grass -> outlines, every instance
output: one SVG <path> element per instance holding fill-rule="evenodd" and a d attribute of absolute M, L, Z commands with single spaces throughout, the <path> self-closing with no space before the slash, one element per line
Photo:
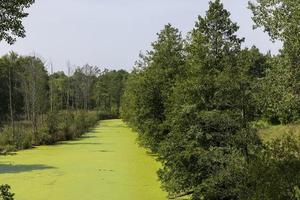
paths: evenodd
<path fill-rule="evenodd" d="M 16 194 L 15 198 L 18 200 L 39 200 L 43 199 L 68 200 L 80 199 L 93 200 L 162 200 L 166 199 L 167 194 L 161 190 L 156 172 L 160 166 L 153 156 L 148 155 L 145 149 L 139 147 L 136 142 L 136 134 L 129 129 L 121 120 L 108 120 L 101 122 L 99 126 L 79 140 L 67 142 L 52 146 L 42 146 L 29 150 L 19 151 L 16 155 L 4 156 L 0 156 L 0 184 L 6 183 L 12 186 L 12 191 Z"/>
<path fill-rule="evenodd" d="M 272 126 L 265 128 L 264 128 L 259 131 L 259 135 L 263 141 L 267 142 L 275 139 L 279 139 L 283 137 L 284 135 L 291 134 L 297 137 L 300 137 L 300 124 L 296 123 L 297 124 L 280 125 Z"/>

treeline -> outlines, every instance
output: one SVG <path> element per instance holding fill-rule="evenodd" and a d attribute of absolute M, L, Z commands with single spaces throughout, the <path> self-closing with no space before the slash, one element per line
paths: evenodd
<path fill-rule="evenodd" d="M 15 53 L 11 53 L 0 58 L 0 132 L 0 152 L 4 153 L 9 151 L 33 147 L 31 145 L 52 144 L 58 141 L 72 139 L 80 136 L 91 127 L 96 124 L 99 119 L 116 118 L 119 116 L 119 112 L 120 98 L 123 91 L 124 83 L 127 78 L 128 73 L 122 70 L 118 71 L 101 70 L 97 67 L 88 65 L 81 67 L 77 67 L 74 73 L 66 75 L 64 72 L 48 73 L 42 60 L 34 56 L 20 56 Z"/>
<path fill-rule="evenodd" d="M 249 5 L 254 14 L 254 21 L 275 36 L 281 37 L 285 44 L 279 55 L 263 54 L 255 47 L 249 48 L 241 48 L 244 38 L 237 37 L 238 25 L 230 20 L 230 14 L 223 6 L 220 0 L 210 2 L 206 16 L 199 16 L 194 28 L 184 40 L 180 31 L 169 24 L 158 34 L 158 40 L 152 43 L 152 50 L 141 56 L 127 82 L 125 92 L 122 98 L 121 114 L 123 119 L 139 132 L 140 142 L 156 153 L 163 166 L 158 174 L 165 190 L 169 192 L 171 199 L 185 197 L 196 200 L 263 200 L 300 199 L 300 140 L 291 136 L 265 144 L 260 138 L 256 129 L 266 123 L 275 124 L 296 122 L 300 118 L 299 91 L 299 46 L 298 28 L 299 20 L 296 15 L 292 1 L 261 1 Z M 289 16 L 295 14 L 295 21 L 280 17 L 289 13 Z"/>

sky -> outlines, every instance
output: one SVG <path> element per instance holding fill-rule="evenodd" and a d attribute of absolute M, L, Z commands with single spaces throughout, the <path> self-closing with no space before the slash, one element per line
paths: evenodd
<path fill-rule="evenodd" d="M 14 45 L 10 46 L 1 41 L 0 46 L 0 56 L 12 51 L 14 51 L 22 55 L 37 55 L 43 59 L 48 68 L 52 62 L 55 71 L 66 70 L 68 61 L 73 66 L 81 66 L 85 64 L 95 65 L 101 68 L 131 70 L 140 52 L 144 52 L 151 49 L 151 43 L 157 39 L 156 33 L 162 29 L 166 23 L 170 23 L 181 30 L 184 36 L 193 28 L 198 15 L 204 16 L 208 6 L 208 0 L 36 0 L 36 3 L 28 10 L 29 15 L 24 21 L 27 37 L 19 39 Z M 231 19 L 239 24 L 240 28 L 238 35 L 245 38 L 245 47 L 257 46 L 263 52 L 270 50 L 275 55 L 282 46 L 279 42 L 274 43 L 270 41 L 268 35 L 261 30 L 252 30 L 253 23 L 251 19 L 251 11 L 247 9 L 248 0 L 223 0 L 224 5 L 231 13 Z"/>

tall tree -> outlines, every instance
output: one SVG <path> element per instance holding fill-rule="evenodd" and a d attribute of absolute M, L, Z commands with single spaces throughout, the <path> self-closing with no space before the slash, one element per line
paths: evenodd
<path fill-rule="evenodd" d="M 300 10 L 299 1 L 291 0 L 258 0 L 249 2 L 249 8 L 253 11 L 253 16 L 252 18 L 255 23 L 255 27 L 262 27 L 269 35 L 273 41 L 278 40 L 282 41 L 284 46 L 281 52 L 281 63 L 284 63 L 290 71 L 286 73 L 291 74 L 290 80 L 293 82 L 291 94 L 299 100 L 300 92 L 300 29 L 299 25 L 300 21 Z M 280 74 L 277 75 L 281 76 Z"/>
<path fill-rule="evenodd" d="M 4 92 L 3 94 L 5 98 L 5 95 L 8 100 L 7 107 L 9 111 L 9 119 L 11 123 L 13 137 L 14 137 L 15 129 L 14 123 L 15 119 L 15 113 L 17 108 L 17 112 L 21 110 L 19 109 L 18 108 L 18 103 L 17 101 L 21 102 L 21 99 L 18 100 L 18 86 L 17 73 L 18 75 L 17 63 L 18 55 L 12 52 L 11 53 L 3 57 L 1 60 L 0 68 L 3 68 L 4 72 L 5 72 L 4 75 L 7 79 L 2 81 L 3 85 L 7 90 L 7 97 Z M 5 111 L 3 114 L 6 115 Z M 6 105 L 1 105 L 4 106 Z"/>
<path fill-rule="evenodd" d="M 48 109 L 49 102 L 48 101 L 48 75 L 43 62 L 37 57 L 30 56 L 28 57 L 22 57 L 19 62 L 21 67 L 23 71 L 19 74 L 22 82 L 22 91 L 24 98 L 25 109 L 27 114 L 28 119 L 30 120 L 32 124 L 33 132 L 35 135 L 37 137 L 37 132 L 39 120 L 39 115 L 46 112 Z"/>
<path fill-rule="evenodd" d="M 220 0 L 210 2 L 205 18 L 200 16 L 190 36 L 187 47 L 188 78 L 180 80 L 176 85 L 169 105 L 172 109 L 167 116 L 167 120 L 172 128 L 170 133 L 160 149 L 160 158 L 165 166 L 159 173 L 165 187 L 173 196 L 192 195 L 193 199 L 237 199 L 233 184 L 229 184 L 233 169 L 234 163 L 245 162 L 248 156 L 248 146 L 258 141 L 254 132 L 248 129 L 248 120 L 247 108 L 249 103 L 247 99 L 250 88 L 247 76 L 249 71 L 240 61 L 242 39 L 237 37 L 236 33 L 239 27 L 231 21 L 229 12 L 223 6 Z"/>
<path fill-rule="evenodd" d="M 145 62 L 137 63 L 140 64 L 142 63 L 146 65 L 139 68 L 141 69 L 136 70 L 141 78 L 137 79 L 140 81 L 135 86 L 128 82 L 128 85 L 135 87 L 131 89 L 133 93 L 129 94 L 129 92 L 124 95 L 129 99 L 123 99 L 123 102 L 131 103 L 136 103 L 136 106 L 128 106 L 131 108 L 136 108 L 136 111 L 132 111 L 124 109 L 127 112 L 132 112 L 137 113 L 135 125 L 141 132 L 142 141 L 154 150 L 157 151 L 158 145 L 167 135 L 169 131 L 168 128 L 164 122 L 166 117 L 165 116 L 167 102 L 169 97 L 172 92 L 172 89 L 176 80 L 184 71 L 185 58 L 183 41 L 179 30 L 168 24 L 164 28 L 158 35 L 158 40 L 153 43 L 152 44 L 153 49 L 143 58 Z M 136 100 L 131 102 L 132 98 L 136 98 Z M 128 79 L 133 81 L 133 79 Z"/>

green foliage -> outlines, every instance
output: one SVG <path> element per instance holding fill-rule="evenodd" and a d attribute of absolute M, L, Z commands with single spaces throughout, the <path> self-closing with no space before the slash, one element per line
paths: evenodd
<path fill-rule="evenodd" d="M 10 192 L 10 188 L 11 189 L 9 185 L 1 185 L 0 188 L 0 199 L 3 200 L 13 200 L 14 194 Z"/>
<path fill-rule="evenodd" d="M 28 13 L 24 12 L 25 9 L 30 7 L 35 1 L 33 0 L 12 0 L 8 1 L 4 0 L 1 0 L 0 3 L 0 41 L 5 40 L 7 43 L 12 44 L 16 41 L 15 37 L 25 37 L 25 32 L 24 28 L 22 24 L 22 19 L 28 16 Z"/>
<path fill-rule="evenodd" d="M 47 129 L 45 136 L 43 141 L 42 139 L 42 143 L 47 144 L 52 144 L 58 142 L 56 141 L 71 140 L 80 137 L 92 127 L 95 126 L 99 119 L 96 112 L 91 112 L 93 111 L 88 112 L 82 111 L 73 112 L 61 111 L 63 112 L 49 113 L 48 115 L 48 119 L 46 123 Z"/>
<path fill-rule="evenodd" d="M 250 161 L 245 167 L 246 173 L 244 186 L 241 189 L 242 199 L 261 200 L 259 199 L 274 200 L 288 199 L 297 200 L 297 188 L 299 188 L 300 182 L 300 143 L 299 138 L 295 138 L 291 136 L 287 136 L 283 138 L 275 140 L 267 144 L 261 149 L 256 150 L 255 154 L 251 155 Z"/>
<path fill-rule="evenodd" d="M 258 110 L 262 113 L 262 117 L 267 118 L 274 123 L 278 122 L 281 123 L 289 123 L 295 121 L 298 115 L 297 108 L 299 107 L 298 100 L 298 96 L 294 92 L 294 87 L 295 85 L 292 73 L 287 63 L 285 63 L 283 58 L 279 57 L 277 58 L 273 58 L 271 64 L 272 67 L 267 70 L 265 76 L 257 80 L 253 86 L 255 90 L 254 97 Z"/>
<path fill-rule="evenodd" d="M 127 89 L 122 100 L 122 114 L 123 118 L 137 128 L 141 133 L 140 137 L 143 143 L 150 147 L 152 150 L 156 151 L 158 146 L 157 144 L 163 141 L 169 131 L 167 125 L 164 123 L 168 100 L 175 82 L 179 76 L 185 73 L 184 65 L 185 61 L 184 60 L 183 41 L 178 29 L 174 28 L 169 23 L 158 35 L 158 40 L 152 44 L 153 50 L 149 52 L 145 57 L 141 57 L 141 61 L 137 63 L 136 69 L 129 78 L 127 85 Z"/>
<path fill-rule="evenodd" d="M 147 56 L 142 56 L 135 69 L 128 79 L 122 100 L 121 113 L 124 120 L 140 133 L 141 143 L 157 153 L 163 167 L 158 173 L 164 189 L 168 191 L 171 198 L 185 197 L 197 200 L 204 199 L 208 200 L 223 199 L 241 200 L 252 199 L 293 199 L 295 195 L 295 190 L 298 186 L 298 175 L 294 172 L 295 177 L 290 176 L 298 166 L 297 157 L 293 158 L 286 154 L 281 154 L 286 164 L 284 170 L 277 156 L 277 150 L 286 148 L 295 154 L 294 143 L 290 140 L 284 140 L 281 144 L 277 143 L 264 145 L 258 136 L 257 129 L 276 119 L 280 123 L 288 123 L 296 120 L 298 116 L 298 109 L 295 77 L 289 67 L 290 63 L 285 55 L 273 57 L 269 54 L 262 55 L 256 47 L 241 49 L 243 39 L 236 36 L 239 26 L 231 21 L 229 12 L 225 10 L 220 0 L 211 1 L 205 17 L 199 17 L 194 28 L 188 36 L 187 41 L 183 43 L 181 37 L 176 36 L 178 32 L 169 25 L 159 34 L 158 41 L 153 43 L 153 49 Z M 266 170 L 271 169 L 264 177 L 264 181 L 259 180 L 262 171 L 260 165 Z M 291 186 L 286 180 L 291 180 Z M 277 174 L 272 177 L 273 172 Z"/>
<path fill-rule="evenodd" d="M 25 122 L 19 122 L 15 124 L 14 133 L 13 135 L 12 127 L 8 125 L 5 126 L 1 129 L 0 134 L 0 153 L 4 154 L 14 150 L 27 149 L 32 147 L 33 143 L 33 139 L 32 128 L 30 124 Z"/>
<path fill-rule="evenodd" d="M 192 199 L 203 199 L 235 199 L 237 194 L 229 191 L 232 186 L 228 183 L 233 181 L 229 172 L 233 171 L 231 163 L 240 163 L 234 159 L 246 160 L 250 146 L 260 144 L 253 131 L 246 126 L 249 119 L 249 111 L 252 103 L 249 99 L 251 78 L 249 76 L 251 64 L 245 66 L 239 62 L 239 54 L 241 40 L 234 33 L 239 29 L 229 18 L 229 14 L 219 1 L 212 2 L 205 18 L 200 17 L 192 33 L 188 47 L 189 78 L 178 82 L 171 97 L 170 111 L 167 116 L 167 121 L 172 128 L 167 140 L 160 147 L 160 158 L 164 164 L 164 169 L 160 171 L 160 176 L 167 190 L 175 195 L 192 191 Z M 200 55 L 197 49 L 205 49 Z"/>
<path fill-rule="evenodd" d="M 234 33 L 238 31 L 239 28 L 237 24 L 232 22 L 230 18 L 230 13 L 225 9 L 224 9 L 223 5 L 219 0 L 209 2 L 209 9 L 204 17 L 199 16 L 198 21 L 194 30 L 199 32 L 205 37 L 205 41 L 208 45 L 208 50 L 206 53 L 212 57 L 210 61 L 214 62 L 218 62 L 225 56 L 229 54 L 240 50 L 240 45 L 244 40 L 237 37 Z"/>
<path fill-rule="evenodd" d="M 15 124 L 14 135 L 11 126 L 7 125 L 0 131 L 0 153 L 4 154 L 15 150 L 26 149 L 30 148 L 34 145 L 38 145 L 47 144 L 47 145 L 54 144 L 59 141 L 68 140 L 74 139 L 80 137 L 83 133 L 87 132 L 90 128 L 96 125 L 99 119 L 97 112 L 84 112 L 86 111 L 70 112 L 63 111 L 59 112 L 51 112 L 47 114 L 44 121 L 40 123 L 36 133 L 34 136 L 32 129 L 32 126 L 30 122 L 22 121 Z"/>
<path fill-rule="evenodd" d="M 248 4 L 253 13 L 253 18 L 252 18 L 256 25 L 256 27 L 263 27 L 266 32 L 268 32 L 270 36 L 273 40 L 278 39 L 284 42 L 284 51 L 289 57 L 293 66 L 295 67 L 299 66 L 299 48 L 300 44 L 299 35 L 299 23 L 300 9 L 298 1 L 290 0 L 279 0 L 275 1 L 271 0 L 257 0 Z"/>
<path fill-rule="evenodd" d="M 105 117 L 106 114 L 108 118 L 112 118 L 112 117 L 116 118 L 119 116 L 120 112 L 120 105 L 121 97 L 123 94 L 125 85 L 125 81 L 126 81 L 129 74 L 126 71 L 122 70 L 117 71 L 113 70 L 113 71 L 104 70 L 104 72 L 99 76 L 98 80 L 94 89 L 94 97 L 93 97 L 96 103 L 98 110 L 104 114 L 101 118 Z"/>
<path fill-rule="evenodd" d="M 115 118 L 119 117 L 120 98 L 123 93 L 124 83 L 127 78 L 128 74 L 125 70 L 115 71 L 111 71 L 105 70 L 101 75 L 98 68 L 93 66 L 87 65 L 77 69 L 73 75 L 66 76 L 63 72 L 58 72 L 49 76 L 44 63 L 39 58 L 30 56 L 19 56 L 13 52 L 0 58 L 0 94 L 0 122 L 1 128 L 0 133 L 0 152 L 5 153 L 9 151 L 29 148 L 33 145 L 48 144 L 53 144 L 59 141 L 73 139 L 79 137 L 91 127 L 94 126 L 99 119 Z M 91 110 L 99 110 L 92 113 Z"/>
<path fill-rule="evenodd" d="M 0 79 L 1 83 L 0 88 L 1 95 L 0 96 L 0 114 L 1 112 L 0 121 L 1 121 L 9 119 L 10 111 L 9 92 L 9 88 L 11 85 L 15 86 L 11 88 L 11 95 L 13 102 L 13 109 L 14 107 L 13 113 L 13 115 L 15 111 L 19 113 L 23 111 L 23 107 L 22 104 L 23 98 L 20 89 L 22 82 L 20 79 L 20 75 L 22 72 L 24 68 L 20 66 L 18 60 L 19 60 L 19 56 L 13 52 L 0 58 Z"/>
<path fill-rule="evenodd" d="M 262 27 L 270 36 L 274 40 L 278 39 L 282 41 L 284 46 L 281 52 L 282 52 L 285 58 L 284 58 L 289 65 L 294 83 L 294 93 L 299 95 L 300 68 L 299 69 L 300 63 L 300 32 L 299 21 L 300 12 L 299 1 L 291 0 L 258 0 L 249 3 L 249 7 L 253 13 L 253 20 L 257 27 Z"/>

